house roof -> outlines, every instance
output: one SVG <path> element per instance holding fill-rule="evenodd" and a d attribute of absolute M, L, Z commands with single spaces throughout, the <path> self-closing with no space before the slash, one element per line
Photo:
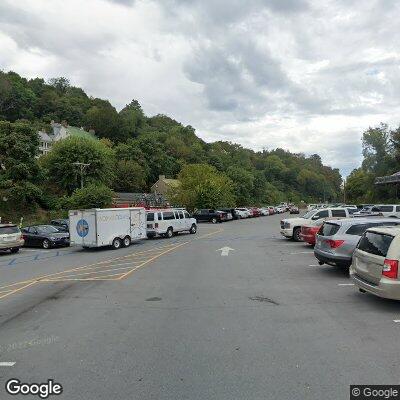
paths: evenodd
<path fill-rule="evenodd" d="M 44 141 L 45 142 L 52 142 L 53 140 L 46 132 L 40 131 L 38 133 L 40 140 Z"/>
<path fill-rule="evenodd" d="M 69 126 L 66 128 L 69 135 L 77 137 L 81 137 L 91 139 L 96 140 L 96 137 L 92 134 L 80 128 L 72 126 Z"/>

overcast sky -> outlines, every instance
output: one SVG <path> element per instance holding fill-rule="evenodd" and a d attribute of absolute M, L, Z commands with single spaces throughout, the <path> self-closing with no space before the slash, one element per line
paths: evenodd
<path fill-rule="evenodd" d="M 59 0 L 0 0 L 0 70 L 13 70 L 27 77 L 68 77 L 73 85 L 82 86 L 89 95 L 109 99 L 118 110 L 134 98 L 140 102 L 147 115 L 163 113 L 196 128 L 198 135 L 207 141 L 229 140 L 257 150 L 278 147 L 308 154 L 319 153 L 325 163 L 338 168 L 346 175 L 361 161 L 361 131 L 382 121 L 396 127 L 400 121 L 400 0 L 367 1 L 351 0 Z"/>

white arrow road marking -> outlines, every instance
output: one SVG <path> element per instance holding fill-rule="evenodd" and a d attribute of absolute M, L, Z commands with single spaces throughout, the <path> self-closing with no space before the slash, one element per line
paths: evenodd
<path fill-rule="evenodd" d="M 11 367 L 15 365 L 15 362 L 0 362 L 0 367 Z"/>
<path fill-rule="evenodd" d="M 236 250 L 229 247 L 225 246 L 226 247 L 221 248 L 215 251 L 221 251 L 221 256 L 228 256 L 230 251 L 232 251 Z"/>

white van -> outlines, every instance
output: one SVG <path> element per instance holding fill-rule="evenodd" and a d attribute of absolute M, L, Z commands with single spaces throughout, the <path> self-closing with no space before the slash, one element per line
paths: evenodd
<path fill-rule="evenodd" d="M 146 234 L 145 209 L 141 207 L 131 207 L 129 208 L 91 209 L 81 210 L 73 210 L 69 211 L 70 240 L 70 245 L 80 245 L 85 248 L 94 247 L 110 246 L 114 249 L 118 249 L 122 247 L 126 247 L 130 245 L 132 241 L 145 238 Z"/>
<path fill-rule="evenodd" d="M 375 205 L 374 208 L 378 208 L 381 213 L 386 217 L 392 217 L 399 218 L 400 216 L 400 205 L 396 205 L 380 204 L 379 205 Z"/>
<path fill-rule="evenodd" d="M 181 232 L 186 231 L 194 235 L 197 231 L 197 223 L 196 219 L 192 218 L 185 209 L 169 209 L 155 209 L 146 211 L 147 231 L 147 238 L 153 238 L 158 235 L 169 238 Z"/>

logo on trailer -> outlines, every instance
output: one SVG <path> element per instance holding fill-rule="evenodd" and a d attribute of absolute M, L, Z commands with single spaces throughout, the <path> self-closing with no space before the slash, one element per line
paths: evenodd
<path fill-rule="evenodd" d="M 80 237 L 84 237 L 88 235 L 89 230 L 89 226 L 86 220 L 82 219 L 78 221 L 76 228 L 77 232 Z"/>

